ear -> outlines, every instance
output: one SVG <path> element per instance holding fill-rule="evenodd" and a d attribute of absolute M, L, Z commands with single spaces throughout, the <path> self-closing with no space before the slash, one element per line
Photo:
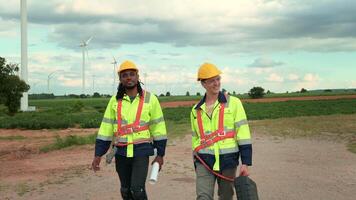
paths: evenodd
<path fill-rule="evenodd" d="M 206 89 L 205 84 L 203 81 L 200 81 L 200 82 L 202 86 L 202 87 Z"/>

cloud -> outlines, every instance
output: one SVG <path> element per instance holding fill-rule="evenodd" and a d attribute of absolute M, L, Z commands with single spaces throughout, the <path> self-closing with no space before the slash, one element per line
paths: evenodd
<path fill-rule="evenodd" d="M 288 76 L 288 80 L 292 81 L 296 81 L 299 80 L 299 76 L 295 74 L 289 74 Z"/>
<path fill-rule="evenodd" d="M 179 46 L 228 46 L 237 52 L 263 52 L 292 50 L 321 51 L 356 51 L 356 45 L 356 2 L 348 0 L 330 1 L 309 1 L 305 0 L 297 1 L 290 0 L 280 1 L 264 1 L 260 0 L 242 1 L 225 0 L 220 3 L 213 1 L 184 1 L 180 0 L 164 1 L 154 0 L 143 3 L 137 0 L 129 1 L 121 1 L 109 0 L 104 2 L 97 0 L 88 1 L 82 0 L 66 1 L 58 0 L 50 1 L 29 1 L 28 5 L 30 22 L 50 26 L 49 40 L 56 43 L 62 47 L 74 49 L 77 43 L 93 34 L 94 38 L 92 48 L 113 48 L 125 44 L 162 43 Z M 6 6 L 0 7 L 0 13 L 2 20 L 10 20 L 19 19 L 18 10 L 19 2 L 1 3 Z"/>
<path fill-rule="evenodd" d="M 315 74 L 309 73 L 307 74 L 305 74 L 304 79 L 304 81 L 311 82 L 315 82 L 320 80 L 319 76 Z"/>
<path fill-rule="evenodd" d="M 262 68 L 268 68 L 282 65 L 285 63 L 281 62 L 274 61 L 268 58 L 258 58 L 256 59 L 255 59 L 253 63 L 249 65 L 249 67 Z"/>
<path fill-rule="evenodd" d="M 356 80 L 352 80 L 354 81 L 350 81 L 350 85 L 349 88 L 356 88 Z"/>
<path fill-rule="evenodd" d="M 297 90 L 300 90 L 302 88 L 309 89 L 307 90 L 313 89 L 317 89 L 321 87 L 320 82 L 321 84 L 321 78 L 316 74 L 309 73 L 305 74 L 302 80 L 298 82 L 297 83 L 294 88 Z"/>
<path fill-rule="evenodd" d="M 13 38 L 18 37 L 19 31 L 17 30 L 19 26 L 18 22 L 17 22 L 14 20 L 3 20 L 0 16 L 0 25 L 1 23 L 0 30 L 0 37 L 5 38 Z"/>
<path fill-rule="evenodd" d="M 273 73 L 269 75 L 266 79 L 267 80 L 273 82 L 283 82 L 284 80 L 284 78 L 279 75 L 275 73 Z"/>
<path fill-rule="evenodd" d="M 67 87 L 73 87 L 71 88 L 75 87 L 78 88 L 82 86 L 82 80 L 80 79 L 71 79 L 67 77 L 63 76 L 59 76 L 57 79 L 60 81 L 59 84 L 60 85 Z"/>

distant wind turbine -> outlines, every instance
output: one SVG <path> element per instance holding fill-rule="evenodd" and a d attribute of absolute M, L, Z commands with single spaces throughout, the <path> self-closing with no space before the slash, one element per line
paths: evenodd
<path fill-rule="evenodd" d="M 93 37 L 91 36 L 90 38 L 85 41 L 82 41 L 81 45 L 80 43 L 80 47 L 82 48 L 82 55 L 83 59 L 82 64 L 82 94 L 85 94 L 85 51 L 87 54 L 87 58 L 88 56 L 88 51 L 87 47 L 89 43 L 92 39 Z"/>
<path fill-rule="evenodd" d="M 116 88 L 116 70 L 117 62 L 114 56 L 113 55 L 113 59 L 114 61 L 110 64 L 113 64 L 113 91 L 115 94 Z"/>

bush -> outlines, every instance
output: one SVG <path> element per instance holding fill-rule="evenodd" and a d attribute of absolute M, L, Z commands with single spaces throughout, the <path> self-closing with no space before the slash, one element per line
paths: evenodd
<path fill-rule="evenodd" d="M 23 95 L 21 94 L 24 92 L 28 91 L 31 87 L 28 85 L 15 74 L 19 71 L 19 68 L 17 64 L 6 64 L 6 59 L 1 57 L 0 58 L 0 104 L 4 104 L 8 109 L 9 113 L 12 115 L 17 112 L 20 107 L 20 100 Z"/>
<path fill-rule="evenodd" d="M 256 99 L 257 98 L 263 98 L 264 94 L 265 96 L 264 89 L 261 87 L 253 87 L 253 89 L 252 87 L 248 93 L 248 95 L 252 98 Z"/>
<path fill-rule="evenodd" d="M 300 92 L 302 93 L 306 93 L 308 91 L 304 88 L 302 88 Z"/>
<path fill-rule="evenodd" d="M 98 98 L 101 97 L 99 93 L 98 92 L 94 92 L 93 96 L 94 98 Z"/>

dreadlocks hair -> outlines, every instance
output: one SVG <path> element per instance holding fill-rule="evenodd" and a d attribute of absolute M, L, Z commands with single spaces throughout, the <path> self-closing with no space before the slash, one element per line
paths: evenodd
<path fill-rule="evenodd" d="M 120 83 L 117 90 L 116 99 L 118 100 L 123 98 L 125 94 L 125 88 L 122 83 Z M 143 90 L 141 86 L 141 82 L 139 80 L 137 84 L 137 89 L 140 96 L 144 95 L 143 94 Z"/>

